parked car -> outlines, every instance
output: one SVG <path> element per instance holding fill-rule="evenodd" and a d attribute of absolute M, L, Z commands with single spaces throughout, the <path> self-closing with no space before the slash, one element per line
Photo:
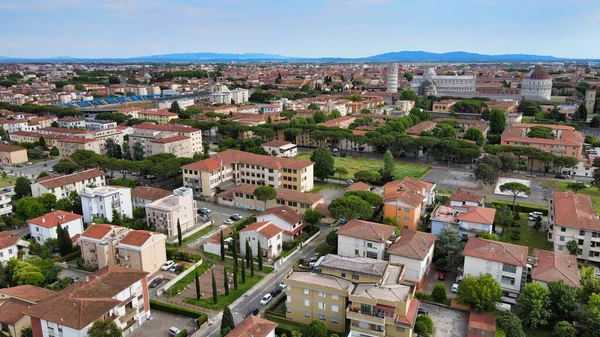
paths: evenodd
<path fill-rule="evenodd" d="M 167 261 L 166 261 L 164 265 L 161 268 L 161 270 L 166 271 L 170 269 L 171 267 L 175 265 L 174 261 L 170 260 L 169 260 Z"/>
<path fill-rule="evenodd" d="M 207 213 L 211 213 L 211 210 L 205 207 L 199 209 L 202 210 L 200 211 Z"/>
<path fill-rule="evenodd" d="M 443 281 L 444 279 L 445 281 L 445 272 L 439 272 L 438 279 L 439 280 Z"/>
<path fill-rule="evenodd" d="M 428 315 L 428 310 L 424 308 L 419 307 L 418 310 L 418 314 Z"/>
<path fill-rule="evenodd" d="M 47 167 L 47 163 L 44 163 L 43 166 L 46 167 Z"/>
<path fill-rule="evenodd" d="M 536 221 L 540 218 L 542 217 L 540 216 L 529 216 L 529 221 Z"/>
<path fill-rule="evenodd" d="M 247 312 L 246 317 L 250 316 L 251 315 L 258 316 L 259 312 L 259 309 L 255 307 L 252 308 Z"/>
<path fill-rule="evenodd" d="M 32 166 L 34 164 L 31 162 L 26 162 L 27 167 L 28 166 Z"/>
<path fill-rule="evenodd" d="M 53 172 L 55 171 L 53 167 L 48 170 L 48 171 L 52 173 Z"/>
<path fill-rule="evenodd" d="M 72 283 L 75 283 L 79 278 L 76 276 L 70 276 L 67 278 L 71 279 Z"/>
<path fill-rule="evenodd" d="M 570 175 L 562 174 L 557 174 L 555 177 L 558 179 L 566 179 L 570 178 Z"/>
<path fill-rule="evenodd" d="M 24 167 L 24 165 L 20 163 L 18 164 L 15 165 L 15 166 L 20 168 Z"/>
<path fill-rule="evenodd" d="M 260 304 L 264 306 L 271 302 L 272 298 L 273 298 L 271 294 L 265 294 L 260 301 Z"/>
<path fill-rule="evenodd" d="M 348 221 L 347 219 L 343 218 L 340 220 L 340 224 L 343 225 L 345 225 Z"/>
<path fill-rule="evenodd" d="M 225 224 L 233 224 L 234 222 L 234 221 L 230 219 L 227 219 L 222 222 Z"/>
<path fill-rule="evenodd" d="M 160 284 L 163 280 L 161 278 L 157 278 L 155 279 L 151 282 L 149 286 L 150 288 L 154 288 Z"/>
<path fill-rule="evenodd" d="M 282 289 L 278 287 L 271 292 L 271 296 L 274 297 L 278 296 L 282 291 Z"/>
<path fill-rule="evenodd" d="M 348 184 L 352 184 L 355 182 L 351 179 L 347 179 L 346 181 Z"/>
<path fill-rule="evenodd" d="M 170 337 L 174 337 L 175 336 L 181 332 L 178 328 L 172 327 L 170 329 L 169 327 L 168 333 Z"/>
<path fill-rule="evenodd" d="M 11 192 L 11 189 L 9 188 L 5 188 L 1 190 L 4 192 Z"/>
<path fill-rule="evenodd" d="M 531 217 L 535 216 L 536 217 L 540 216 L 539 217 L 543 216 L 543 213 L 541 212 L 534 211 L 536 212 L 530 212 L 529 215 Z"/>
<path fill-rule="evenodd" d="M 167 270 L 170 272 L 175 273 L 177 270 L 178 264 L 176 264 L 174 265 Z"/>
<path fill-rule="evenodd" d="M 242 217 L 238 214 L 234 214 L 230 216 L 230 219 L 234 221 L 238 221 L 242 219 Z"/>
<path fill-rule="evenodd" d="M 458 293 L 459 284 L 457 283 L 455 283 L 452 285 L 451 292 L 456 293 Z"/>
<path fill-rule="evenodd" d="M 456 283 L 460 283 L 462 280 L 463 279 L 463 275 L 458 275 L 456 279 Z"/>
<path fill-rule="evenodd" d="M 157 177 L 154 175 L 145 175 L 144 178 L 147 179 L 152 180 L 150 179 L 154 179 Z"/>
<path fill-rule="evenodd" d="M 287 285 L 282 282 L 279 284 L 279 288 L 283 290 L 287 289 Z"/>

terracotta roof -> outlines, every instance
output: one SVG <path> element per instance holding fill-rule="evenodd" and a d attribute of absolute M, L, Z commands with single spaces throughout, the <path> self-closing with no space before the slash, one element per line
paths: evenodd
<path fill-rule="evenodd" d="M 12 246 L 16 245 L 20 238 L 19 236 L 4 236 L 0 237 L 0 249 L 3 249 Z"/>
<path fill-rule="evenodd" d="M 41 128 L 40 131 L 46 131 L 51 133 L 70 134 L 84 134 L 88 132 L 85 130 L 67 128 L 53 127 L 47 127 L 45 128 Z"/>
<path fill-rule="evenodd" d="M 262 166 L 265 168 L 275 169 L 286 168 L 299 169 L 311 166 L 315 163 L 305 160 L 281 157 L 275 157 L 250 153 L 237 150 L 228 150 L 216 154 L 211 157 L 212 158 L 182 166 L 182 169 L 188 169 L 204 171 L 212 171 L 218 169 L 222 163 L 222 165 L 228 165 L 234 163 L 238 163 Z"/>
<path fill-rule="evenodd" d="M 0 294 L 15 298 L 32 303 L 36 303 L 56 294 L 55 291 L 44 288 L 34 286 L 30 285 L 22 285 L 20 286 L 15 286 L 13 287 L 0 289 Z"/>
<path fill-rule="evenodd" d="M 160 233 L 143 230 L 131 230 L 120 240 L 119 244 L 129 245 L 134 246 L 140 247 L 144 245 L 153 235 L 163 235 Z"/>
<path fill-rule="evenodd" d="M 314 208 L 315 211 L 319 212 L 322 216 L 326 217 L 330 217 L 331 215 L 330 211 L 328 209 L 329 204 L 323 203 L 318 203 Z"/>
<path fill-rule="evenodd" d="M 137 186 L 131 190 L 131 197 L 133 198 L 150 200 L 154 201 L 172 195 L 172 191 L 146 186 Z"/>
<path fill-rule="evenodd" d="M 261 144 L 261 146 L 265 147 L 281 147 L 287 145 L 292 144 L 291 142 L 278 140 L 272 140 L 272 141 Z"/>
<path fill-rule="evenodd" d="M 532 279 L 545 282 L 558 281 L 562 280 L 567 285 L 578 288 L 580 287 L 580 276 L 576 257 L 572 255 L 542 250 L 538 249 L 534 249 L 533 256 L 538 258 L 537 264 L 533 264 L 531 275 Z"/>
<path fill-rule="evenodd" d="M 0 144 L 0 152 L 11 152 L 22 151 L 26 151 L 26 149 L 21 147 L 16 146 L 12 146 L 3 144 Z"/>
<path fill-rule="evenodd" d="M 86 229 L 81 235 L 81 236 L 95 239 L 102 239 L 114 229 L 120 229 L 124 228 L 120 226 L 116 226 L 109 224 L 94 224 Z"/>
<path fill-rule="evenodd" d="M 297 202 L 311 205 L 319 201 L 322 201 L 323 197 L 322 195 L 313 193 L 307 193 L 285 189 L 279 188 L 275 188 L 277 195 L 277 199 L 288 201 L 295 201 Z M 257 187 L 260 187 L 257 185 L 248 184 L 244 184 L 235 187 L 229 190 L 222 192 L 217 195 L 219 197 L 233 197 L 234 193 L 252 194 Z"/>
<path fill-rule="evenodd" d="M 179 114 L 168 112 L 166 108 L 165 110 L 152 111 L 144 110 L 138 112 L 138 115 L 143 115 L 158 116 L 175 117 Z"/>
<path fill-rule="evenodd" d="M 135 283 L 145 278 L 148 273 L 130 268 L 126 268 L 115 265 L 108 265 L 91 274 L 88 282 L 81 280 L 42 301 L 24 312 L 33 317 L 61 324 L 77 330 L 82 329 L 101 317 L 114 307 L 122 303 L 122 301 L 112 298 Z"/>
<path fill-rule="evenodd" d="M 208 240 L 209 242 L 219 244 L 220 242 L 220 238 L 221 234 L 219 233 L 218 233 L 212 237 Z M 226 237 L 233 232 L 233 231 L 232 227 L 229 227 L 223 230 L 223 236 Z"/>
<path fill-rule="evenodd" d="M 467 212 L 462 212 L 458 214 L 457 219 L 460 220 L 491 225 L 493 224 L 496 212 L 496 208 L 492 208 L 473 206 L 465 206 L 470 210 Z"/>
<path fill-rule="evenodd" d="M 263 222 L 257 222 L 252 224 L 241 230 L 241 232 L 251 231 L 255 231 L 265 238 L 269 239 L 284 231 L 282 229 L 268 221 Z"/>
<path fill-rule="evenodd" d="M 190 139 L 188 136 L 180 135 L 177 135 L 169 137 L 154 139 L 150 141 L 153 143 L 170 143 L 183 140 Z"/>
<path fill-rule="evenodd" d="M 134 126 L 133 128 L 136 129 L 154 130 L 159 131 L 169 131 L 183 133 L 189 133 L 201 131 L 200 129 L 189 127 L 182 125 L 165 124 L 159 125 L 152 123 L 143 123 Z"/>
<path fill-rule="evenodd" d="M 582 134 L 571 127 L 560 125 L 538 124 L 515 123 L 508 126 L 503 132 L 501 138 L 502 143 L 509 142 L 521 142 L 531 144 L 567 145 L 570 146 L 581 147 L 584 141 Z M 553 139 L 533 138 L 527 137 L 526 130 L 535 126 L 542 126 L 561 131 L 560 139 Z"/>
<path fill-rule="evenodd" d="M 59 223 L 62 225 L 68 222 L 84 218 L 80 215 L 70 212 L 66 212 L 61 210 L 57 210 L 46 214 L 40 217 L 28 220 L 27 222 L 32 224 L 47 228 L 52 228 L 56 227 Z"/>
<path fill-rule="evenodd" d="M 26 315 L 22 312 L 27 310 L 30 304 L 26 302 L 11 298 L 7 299 L 0 300 L 0 322 L 5 323 L 10 325 L 14 325 Z"/>
<path fill-rule="evenodd" d="M 597 217 L 594 206 L 592 203 L 590 196 L 582 194 L 570 192 L 562 192 L 556 191 L 553 193 L 554 215 L 556 225 L 563 227 L 600 231 L 600 221 Z"/>
<path fill-rule="evenodd" d="M 401 237 L 388 248 L 388 252 L 389 254 L 417 260 L 424 260 L 435 242 L 437 236 L 433 234 L 418 231 L 408 230 L 404 229 L 401 234 Z"/>
<path fill-rule="evenodd" d="M 293 225 L 303 220 L 304 216 L 296 212 L 295 210 L 288 206 L 278 206 L 280 207 L 271 208 L 261 212 L 256 215 L 257 217 L 272 214 L 288 223 L 288 224 Z"/>
<path fill-rule="evenodd" d="M 423 200 L 424 196 L 417 192 L 407 190 L 403 190 L 395 193 L 394 194 L 390 194 L 384 198 L 384 203 L 399 201 L 410 206 L 415 208 L 423 204 Z"/>
<path fill-rule="evenodd" d="M 480 203 L 483 198 L 482 196 L 475 193 L 471 191 L 463 190 L 457 190 L 450 196 L 448 200 L 451 201 L 469 202 Z"/>
<path fill-rule="evenodd" d="M 463 255 L 482 259 L 521 266 L 525 267 L 527 263 L 528 251 L 528 247 L 519 245 L 490 240 L 487 240 L 475 237 L 470 237 L 467 242 L 463 251 Z"/>
<path fill-rule="evenodd" d="M 416 321 L 418 308 L 419 308 L 420 301 L 414 298 L 410 301 L 409 309 L 408 307 L 407 313 L 405 316 L 397 315 L 396 318 L 396 323 L 402 324 L 413 327 Z"/>
<path fill-rule="evenodd" d="M 372 187 L 372 186 L 366 183 L 360 181 L 355 183 L 354 183 L 345 189 L 347 190 L 350 191 L 370 191 Z"/>
<path fill-rule="evenodd" d="M 270 335 L 274 330 L 277 326 L 277 323 L 272 322 L 268 320 L 252 315 L 249 315 L 245 319 L 226 335 L 226 337 L 266 337 Z"/>
<path fill-rule="evenodd" d="M 394 233 L 396 227 L 377 223 L 354 219 L 347 223 L 338 230 L 338 235 L 340 235 L 362 239 L 370 241 L 382 242 L 385 243 L 390 236 Z"/>
<path fill-rule="evenodd" d="M 468 337 L 476 337 L 493 336 L 496 331 L 496 321 L 491 313 L 484 313 L 480 314 L 473 311 L 471 311 L 469 317 L 469 328 Z"/>
<path fill-rule="evenodd" d="M 549 74 L 543 66 L 544 65 L 537 64 L 539 65 L 535 65 L 534 69 L 531 74 L 530 73 L 529 79 L 536 80 L 542 80 L 551 79 L 550 75 Z"/>
<path fill-rule="evenodd" d="M 417 124 L 406 129 L 406 133 L 408 134 L 421 135 L 422 131 L 427 131 L 434 128 L 437 123 L 430 121 L 424 121 Z"/>
<path fill-rule="evenodd" d="M 88 180 L 92 178 L 101 177 L 105 174 L 96 168 L 68 175 L 60 176 L 46 177 L 46 179 L 39 179 L 36 181 L 45 187 L 45 188 L 50 189 L 60 187 L 71 184 L 73 184 L 76 182 Z"/>

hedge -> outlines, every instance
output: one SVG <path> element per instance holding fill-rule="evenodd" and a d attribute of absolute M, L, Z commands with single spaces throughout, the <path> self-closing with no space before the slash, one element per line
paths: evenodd
<path fill-rule="evenodd" d="M 180 333 L 177 334 L 173 337 L 186 337 L 188 336 L 188 332 L 185 328 L 184 330 L 181 330 Z"/>
<path fill-rule="evenodd" d="M 81 252 L 80 249 L 78 249 L 64 256 L 55 258 L 54 261 L 55 262 L 64 262 L 71 261 L 71 260 L 79 258 L 81 256 Z"/>
<path fill-rule="evenodd" d="M 209 317 L 205 313 L 191 309 L 175 305 L 157 301 L 158 300 L 150 300 L 150 305 L 151 309 L 162 311 L 179 315 L 196 319 L 196 322 L 200 325 L 207 321 Z"/>
<path fill-rule="evenodd" d="M 178 260 L 187 262 L 194 263 L 198 262 L 201 258 L 200 255 L 194 255 L 184 251 L 178 251 L 175 249 L 167 249 L 166 251 L 167 255 L 167 259 L 172 260 Z"/>
<path fill-rule="evenodd" d="M 525 213 L 536 212 L 542 212 L 544 216 L 545 215 L 548 215 L 548 208 L 544 206 L 540 206 L 528 204 L 524 205 L 524 204 L 517 203 L 515 204 L 519 209 L 519 211 Z M 492 203 L 494 207 L 499 207 L 500 209 L 507 205 L 508 209 L 512 209 L 512 202 L 507 202 L 493 201 Z"/>
<path fill-rule="evenodd" d="M 238 232 L 243 229 L 247 226 L 255 222 L 256 221 L 254 215 L 250 215 L 252 216 L 249 216 L 240 221 L 233 226 L 234 230 L 234 232 Z"/>
<path fill-rule="evenodd" d="M 286 296 L 279 296 L 281 297 L 274 301 L 265 309 L 265 313 L 272 315 L 281 317 L 286 318 L 286 314 L 285 313 L 275 312 L 273 309 L 279 305 L 283 302 L 285 302 L 287 298 Z"/>

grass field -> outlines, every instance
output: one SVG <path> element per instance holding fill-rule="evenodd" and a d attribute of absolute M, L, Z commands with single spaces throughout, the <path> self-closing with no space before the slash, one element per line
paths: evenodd
<path fill-rule="evenodd" d="M 530 247 L 529 248 L 530 255 L 535 247 L 536 248 L 546 250 L 553 250 L 553 245 L 547 241 L 547 236 L 546 232 L 542 229 L 536 231 L 533 227 L 528 224 L 528 213 L 520 213 L 520 219 L 515 221 L 520 224 L 520 227 L 512 227 L 508 228 L 508 234 L 503 234 L 502 239 L 503 242 L 508 242 Z M 520 232 L 520 237 L 518 241 L 514 241 L 510 239 L 511 234 L 513 229 L 518 229 Z"/>
<path fill-rule="evenodd" d="M 590 196 L 593 204 L 596 211 L 596 213 L 600 214 L 600 191 L 594 186 L 590 186 L 578 192 L 579 193 L 583 194 L 588 195 Z M 563 181 L 558 183 L 558 189 L 561 191 L 570 191 L 567 187 L 567 185 L 572 182 L 567 182 Z"/>
<path fill-rule="evenodd" d="M 186 286 L 194 281 L 195 276 L 195 272 L 193 271 L 175 283 L 167 292 L 167 297 L 171 297 L 178 294 L 179 291 L 183 290 Z M 202 275 L 206 270 L 210 269 L 214 264 L 205 260 L 201 265 L 196 268 L 199 275 Z"/>
<path fill-rule="evenodd" d="M 342 189 L 343 187 L 339 185 L 324 183 L 320 183 L 316 182 L 315 181 L 313 189 L 308 193 L 318 193 L 322 190 L 326 188 L 335 189 Z"/>
<path fill-rule="evenodd" d="M 5 177 L 7 178 L 1 178 L 0 176 L 0 188 L 3 188 L 15 185 L 17 177 L 9 176 Z"/>
<path fill-rule="evenodd" d="M 364 158 L 354 158 L 348 157 L 344 158 L 338 157 L 334 157 L 334 167 L 343 167 L 347 169 L 349 173 L 345 178 L 353 178 L 355 173 L 358 171 L 369 171 L 376 172 L 383 167 L 383 160 L 376 160 Z M 401 179 L 408 176 L 415 179 L 419 179 L 425 175 L 432 168 L 429 166 L 414 164 L 410 164 L 395 162 L 395 167 L 393 172 L 395 179 Z M 299 159 L 310 160 L 310 154 L 304 153 L 295 157 Z"/>
<path fill-rule="evenodd" d="M 196 233 L 182 240 L 182 246 L 186 248 L 188 244 L 200 238 L 211 231 L 215 229 L 217 227 L 214 225 L 210 225 Z M 175 244 L 166 244 L 167 248 L 179 248 L 179 247 L 176 241 Z"/>
<path fill-rule="evenodd" d="M 209 295 L 199 299 L 193 298 L 185 298 L 183 302 L 195 305 L 214 310 L 222 311 L 226 306 L 228 306 L 250 289 L 264 277 L 256 274 L 252 277 L 249 276 L 249 272 L 247 271 L 248 275 L 246 277 L 246 283 L 242 284 L 241 281 L 241 273 L 238 277 L 238 289 L 229 289 L 229 295 L 225 295 L 224 293 L 217 295 L 217 301 L 216 305 L 213 301 L 212 294 L 209 291 Z M 193 274 L 192 277 L 193 280 Z"/>

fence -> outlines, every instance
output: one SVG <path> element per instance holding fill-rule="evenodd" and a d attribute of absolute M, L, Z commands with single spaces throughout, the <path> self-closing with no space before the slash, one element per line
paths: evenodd
<path fill-rule="evenodd" d="M 192 266 L 181 273 L 176 277 L 172 279 L 160 288 L 158 290 L 156 293 L 156 296 L 160 296 L 162 294 L 167 292 L 167 290 L 180 280 L 192 272 L 203 263 L 203 260 L 200 260 Z"/>

